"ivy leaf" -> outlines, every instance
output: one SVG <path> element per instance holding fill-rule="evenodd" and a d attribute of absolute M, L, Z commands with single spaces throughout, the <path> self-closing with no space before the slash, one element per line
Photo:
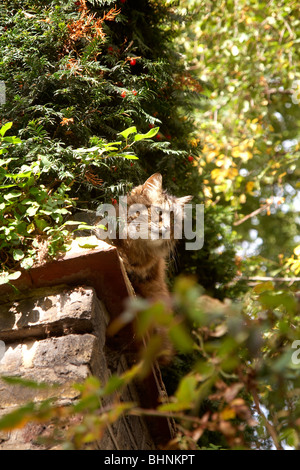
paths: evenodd
<path fill-rule="evenodd" d="M 33 266 L 34 262 L 33 258 L 28 257 L 24 259 L 23 259 L 20 264 L 22 268 L 26 270 L 31 268 Z"/>
<path fill-rule="evenodd" d="M 20 191 L 14 191 L 9 193 L 5 195 L 4 194 L 4 199 L 8 201 L 11 199 L 20 197 L 22 194 L 22 192 Z"/>
<path fill-rule="evenodd" d="M 13 251 L 13 257 L 15 261 L 18 261 L 24 258 L 25 255 L 24 254 L 22 250 L 18 249 L 17 249 Z"/>
<path fill-rule="evenodd" d="M 13 280 L 14 280 L 18 279 L 21 275 L 21 271 L 17 271 L 15 272 L 10 274 L 6 272 L 0 274 L 0 285 L 6 284 Z"/>

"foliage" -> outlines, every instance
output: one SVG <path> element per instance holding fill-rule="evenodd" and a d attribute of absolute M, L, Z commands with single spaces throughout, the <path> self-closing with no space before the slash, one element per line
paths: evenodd
<path fill-rule="evenodd" d="M 200 162 L 200 171 L 205 185 L 203 191 L 207 205 L 216 204 L 230 208 L 234 213 L 234 229 L 242 236 L 239 254 L 244 258 L 256 257 L 253 263 L 243 263 L 243 276 L 295 276 L 292 270 L 287 270 L 283 260 L 290 257 L 298 242 L 299 228 L 299 127 L 300 123 L 299 90 L 299 19 L 297 2 L 284 0 L 279 2 L 207 1 L 196 0 L 192 2 L 183 0 L 180 7 L 193 7 L 194 17 L 178 39 L 189 68 L 195 72 L 200 79 L 209 81 L 213 88 L 207 108 L 196 115 L 199 131 L 195 138 L 202 146 L 202 156 Z"/>
<path fill-rule="evenodd" d="M 0 176 L 1 192 L 0 199 L 1 219 L 0 238 L 0 251 L 3 263 L 6 268 L 1 275 L 1 284 L 17 278 L 22 273 L 19 271 L 9 272 L 17 266 L 24 269 L 30 269 L 36 261 L 44 261 L 43 257 L 56 255 L 59 250 L 66 250 L 70 233 L 67 227 L 71 222 L 64 222 L 65 217 L 76 204 L 75 198 L 69 198 L 71 186 L 74 182 L 94 177 L 96 184 L 102 184 L 91 173 L 91 164 L 97 168 L 105 167 L 110 159 L 135 160 L 139 158 L 134 154 L 133 147 L 136 142 L 148 141 L 158 133 L 158 128 L 152 129 L 145 134 L 138 134 L 136 128 L 132 127 L 120 133 L 120 141 L 109 143 L 97 138 L 91 139 L 94 146 L 74 149 L 61 147 L 60 152 L 61 165 L 59 172 L 59 180 L 45 184 L 53 167 L 52 155 L 38 155 L 37 160 L 20 166 L 20 159 L 14 157 L 8 158 L 10 146 L 22 146 L 22 140 L 14 136 L 5 137 L 5 133 L 12 127 L 12 123 L 6 123 L 0 130 L 0 151 L 4 158 L 0 162 L 1 171 Z M 36 131 L 43 136 L 43 131 L 40 125 Z M 32 128 L 36 124 L 31 122 Z M 57 159 L 55 165 L 59 166 Z"/>
<path fill-rule="evenodd" d="M 19 167 L 37 162 L 41 156 L 45 163 L 44 170 L 39 179 L 40 183 L 51 189 L 67 178 L 68 199 L 76 199 L 77 209 L 98 207 L 99 202 L 107 202 L 127 192 L 132 185 L 139 184 L 156 171 L 162 172 L 165 188 L 175 196 L 193 195 L 195 203 L 202 202 L 202 181 L 196 163 L 200 150 L 194 140 L 195 129 L 192 111 L 196 105 L 201 107 L 205 99 L 203 82 L 187 69 L 173 42 L 180 30 L 179 26 L 185 16 L 176 9 L 177 2 L 158 2 L 129 0 L 125 2 L 99 1 L 67 1 L 51 0 L 21 2 L 4 0 L 0 7 L 0 52 L 0 79 L 6 84 L 6 103 L 0 107 L 1 123 L 14 122 L 10 132 L 16 136 L 18 131 L 24 145 L 11 150 L 11 157 L 19 159 Z M 208 249 L 195 252 L 185 252 L 183 246 L 179 246 L 174 272 L 195 272 L 203 285 L 222 296 L 235 273 L 233 236 L 224 228 L 233 217 L 230 213 L 212 205 L 208 210 L 205 232 Z M 143 134 L 156 127 L 160 129 L 151 145 L 147 145 L 142 141 L 136 142 L 135 150 L 138 161 L 112 157 L 100 166 L 91 158 L 89 169 L 80 175 L 72 173 L 73 149 L 88 148 L 92 138 L 92 147 L 99 139 L 105 143 L 118 141 L 120 132 L 134 126 Z M 202 265 L 206 265 L 206 276 L 203 275 Z M 220 263 L 220 248 L 224 252 Z"/>
<path fill-rule="evenodd" d="M 299 69 L 299 16 L 296 2 L 216 1 L 85 0 L 3 1 L 0 6 L 0 80 L 6 84 L 6 103 L 0 106 L 0 237 L 1 283 L 12 281 L 42 257 L 53 256 L 69 242 L 64 218 L 75 209 L 95 208 L 100 202 L 113 200 L 156 171 L 161 171 L 168 192 L 180 196 L 193 194 L 195 203 L 205 202 L 205 244 L 199 252 L 187 252 L 179 245 L 177 263 L 172 279 L 175 315 L 170 315 L 163 305 L 139 301 L 131 305 L 113 328 L 121 328 L 126 321 L 135 321 L 138 336 L 151 336 L 148 345 L 141 353 L 141 362 L 121 376 L 113 376 L 104 384 L 92 377 L 76 388 L 82 394 L 74 406 L 63 407 L 57 399 L 60 390 L 53 390 L 53 399 L 40 403 L 31 403 L 0 419 L 0 429 L 10 429 L 35 420 L 42 422 L 54 421 L 57 425 L 48 445 L 58 444 L 71 449 L 92 446 L 94 441 L 101 438 L 107 426 L 124 415 L 172 416 L 178 423 L 178 436 L 171 445 L 181 449 L 299 447 L 299 304 L 296 284 L 277 283 L 281 276 L 292 280 L 300 273 L 299 228 Z M 162 346 L 161 339 L 152 332 L 157 323 L 166 329 L 178 354 L 163 372 L 171 400 L 152 410 L 140 409 L 136 403 L 119 403 L 119 393 L 133 380 L 143 380 Z M 186 278 L 175 279 L 179 272 L 196 276 L 197 284 Z M 29 386 L 44 386 L 9 377 L 8 381 Z M 256 277 L 268 276 L 276 282 L 257 283 Z M 222 302 L 203 295 L 203 290 L 215 297 L 232 299 Z M 252 276 L 255 280 L 253 289 L 247 284 Z"/>
<path fill-rule="evenodd" d="M 121 375 L 114 375 L 102 384 L 92 376 L 82 384 L 75 386 L 81 395 L 73 406 L 62 406 L 59 402 L 59 387 L 53 389 L 53 398 L 39 403 L 31 403 L 3 417 L 0 421 L 0 429 L 5 430 L 34 421 L 56 423 L 53 435 L 48 437 L 47 446 L 60 445 L 67 449 L 76 449 L 91 446 L 102 437 L 107 427 L 124 415 L 170 416 L 177 421 L 179 429 L 176 439 L 170 444 L 171 448 L 188 449 L 200 449 L 210 447 L 218 435 L 217 447 L 237 449 L 265 449 L 272 446 L 278 449 L 289 446 L 298 450 L 300 445 L 299 368 L 299 344 L 293 344 L 299 336 L 299 303 L 296 297 L 285 291 L 275 291 L 272 283 L 262 283 L 249 292 L 244 303 L 222 302 L 201 294 L 201 287 L 189 278 L 178 278 L 173 295 L 173 303 L 178 315 L 172 316 L 162 305 L 133 300 L 123 317 L 124 323 L 118 318 L 118 329 L 134 318 L 138 337 L 152 337 L 141 353 L 141 361 Z M 168 329 L 169 337 L 180 354 L 194 353 L 191 368 L 179 381 L 169 401 L 158 405 L 157 409 L 141 409 L 137 403 L 119 401 L 121 390 L 134 380 L 143 380 L 151 369 L 151 364 L 161 353 L 161 336 L 153 332 L 153 325 L 160 325 Z M 17 378 L 5 378 L 11 385 L 46 386 Z"/>

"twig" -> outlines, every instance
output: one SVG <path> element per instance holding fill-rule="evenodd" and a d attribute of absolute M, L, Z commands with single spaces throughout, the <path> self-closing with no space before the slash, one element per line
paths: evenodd
<path fill-rule="evenodd" d="M 290 277 L 292 278 L 284 277 L 276 277 L 264 276 L 266 277 L 261 276 L 257 276 L 251 277 L 242 276 L 238 278 L 238 280 L 257 281 L 266 282 L 264 281 L 281 282 L 298 282 L 300 281 L 300 277 Z"/>
<path fill-rule="evenodd" d="M 266 204 L 257 209 L 251 213 L 247 215 L 241 219 L 237 221 L 235 221 L 233 225 L 236 226 L 237 226 L 243 223 L 250 218 L 251 218 L 257 215 L 263 211 L 263 210 L 268 209 L 271 205 L 272 203 L 270 202 Z"/>
<path fill-rule="evenodd" d="M 188 421 L 199 424 L 199 425 L 203 425 L 203 421 L 199 418 L 187 415 L 183 415 L 179 413 L 162 412 L 152 409 L 147 409 L 147 410 L 139 408 L 134 408 L 130 410 L 129 409 L 128 414 L 141 416 L 141 415 L 158 417 L 167 418 L 179 419 L 181 420 Z"/>
<path fill-rule="evenodd" d="M 277 450 L 284 450 L 279 442 L 276 431 L 273 425 L 270 423 L 261 409 L 256 389 L 252 388 L 251 387 L 250 391 L 253 397 L 255 406 L 257 412 L 264 422 L 265 426 L 271 437 Z"/>

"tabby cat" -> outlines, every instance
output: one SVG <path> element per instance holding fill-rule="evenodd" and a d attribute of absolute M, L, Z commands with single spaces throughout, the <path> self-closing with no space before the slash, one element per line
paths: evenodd
<path fill-rule="evenodd" d="M 129 226 L 129 235 L 139 234 L 139 238 L 126 237 L 125 239 L 118 237 L 114 242 L 124 263 L 127 272 L 136 293 L 142 297 L 155 300 L 161 299 L 167 302 L 170 297 L 166 281 L 166 260 L 172 252 L 176 242 L 175 238 L 176 224 L 181 223 L 184 205 L 192 200 L 192 195 L 179 198 L 170 195 L 162 189 L 162 175 L 156 172 L 143 184 L 134 188 L 127 198 L 127 205 L 128 209 L 127 222 Z"/>

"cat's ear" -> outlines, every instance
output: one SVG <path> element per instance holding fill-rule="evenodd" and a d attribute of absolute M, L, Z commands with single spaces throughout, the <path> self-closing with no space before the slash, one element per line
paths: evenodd
<path fill-rule="evenodd" d="M 156 173 L 149 177 L 143 185 L 143 192 L 148 193 L 157 193 L 162 192 L 162 176 L 160 173 Z"/>
<path fill-rule="evenodd" d="M 192 196 L 188 195 L 190 196 L 186 196 L 179 198 L 177 198 L 177 204 L 181 205 L 182 206 L 183 206 L 188 203 L 193 199 L 193 196 Z"/>

